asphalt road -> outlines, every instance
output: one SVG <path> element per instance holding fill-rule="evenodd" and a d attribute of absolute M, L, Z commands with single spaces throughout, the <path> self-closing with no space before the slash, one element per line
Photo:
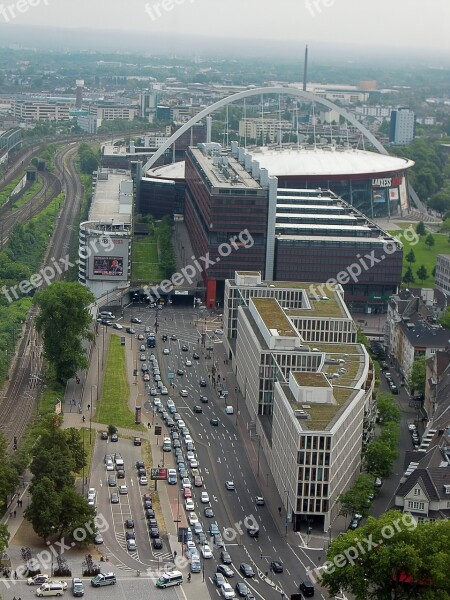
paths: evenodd
<path fill-rule="evenodd" d="M 233 586 L 242 579 L 238 569 L 241 562 L 248 562 L 256 573 L 254 578 L 245 580 L 256 598 L 267 600 L 279 600 L 282 592 L 287 596 L 298 591 L 300 582 L 305 576 L 305 567 L 310 564 L 302 553 L 285 542 L 266 507 L 256 507 L 254 498 L 267 492 L 260 489 L 247 458 L 244 442 L 239 439 L 236 428 L 236 415 L 226 415 L 224 400 L 220 400 L 208 377 L 213 361 L 223 360 L 223 349 L 220 336 L 211 337 L 219 324 L 201 319 L 196 327 L 193 323 L 199 315 L 196 309 L 167 307 L 158 312 L 158 328 L 156 349 L 147 350 L 148 355 L 153 351 L 157 356 L 162 377 L 169 390 L 170 396 L 159 396 L 165 406 L 168 398 L 173 398 L 178 411 L 189 429 L 193 438 L 204 484 L 204 488 L 193 488 L 195 510 L 206 533 L 211 521 L 216 521 L 223 536 L 226 548 L 230 553 L 235 574 L 230 582 Z M 123 324 L 128 326 L 130 315 L 142 318 L 142 324 L 133 326 L 138 334 L 148 325 L 153 328 L 155 321 L 155 310 L 130 306 L 125 312 Z M 220 549 L 211 544 L 215 559 L 204 561 L 204 575 L 212 595 L 219 592 L 211 581 L 220 560 Z M 203 508 L 208 505 L 200 504 L 200 494 L 204 489 L 208 492 L 215 519 L 204 518 Z M 116 535 L 117 553 L 127 565 L 133 564 L 134 557 L 126 556 L 121 537 Z M 139 560 L 143 562 L 151 560 L 145 540 L 138 539 Z M 284 565 L 284 573 L 277 575 L 270 573 L 271 560 L 281 560 Z M 248 536 L 245 525 L 255 523 L 260 527 L 260 535 L 257 540 Z M 192 409 L 199 401 L 200 395 L 206 395 L 210 402 L 201 405 L 204 413 L 195 414 Z M 135 459 L 130 441 L 123 451 L 126 464 Z M 207 345 L 213 344 L 214 352 L 209 353 L 201 347 L 201 332 L 206 332 Z M 179 368 L 184 369 L 184 377 L 175 376 L 172 388 L 168 379 L 168 371 L 175 372 Z M 183 503 L 181 487 L 169 486 L 169 497 L 180 494 L 180 507 Z M 164 453 L 165 466 L 176 466 L 174 453 Z M 234 480 L 235 492 L 225 489 L 225 480 Z M 135 481 L 130 496 L 131 509 L 137 512 L 132 495 L 137 488 Z M 209 422 L 212 417 L 219 418 L 219 427 L 214 427 Z M 199 382 L 202 376 L 208 381 L 207 388 L 200 387 Z M 191 355 L 197 350 L 201 356 L 200 360 L 194 360 Z M 181 388 L 189 391 L 186 399 L 180 396 Z M 168 342 L 162 342 L 161 334 L 168 334 Z M 190 348 L 186 353 L 180 349 L 184 343 Z M 172 333 L 178 337 L 176 341 L 169 340 Z M 163 348 L 169 348 L 169 355 L 163 355 Z M 192 360 L 192 366 L 186 366 L 186 359 Z M 139 372 L 139 385 L 145 385 Z M 149 407 L 152 399 L 146 390 Z M 316 598 L 324 597 L 316 589 Z M 163 424 L 163 432 L 169 432 Z M 164 460 L 162 452 L 158 460 Z"/>

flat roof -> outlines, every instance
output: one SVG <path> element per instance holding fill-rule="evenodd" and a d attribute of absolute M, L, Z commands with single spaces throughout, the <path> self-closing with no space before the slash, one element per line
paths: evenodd
<path fill-rule="evenodd" d="M 332 219 L 339 219 L 340 221 L 345 220 L 349 222 L 354 222 L 358 219 L 356 216 L 347 214 L 340 215 L 332 214 L 334 215 L 323 213 L 313 213 L 301 212 L 301 207 L 297 207 L 299 212 L 282 213 L 284 212 L 276 212 L 276 218 L 296 218 L 321 219 L 327 218 Z M 317 226 L 313 224 L 315 228 Z M 277 204 L 277 209 L 279 208 Z M 323 225 L 326 227 L 328 225 Z M 335 225 L 338 226 L 338 224 Z"/>
<path fill-rule="evenodd" d="M 237 160 L 230 155 L 223 157 L 214 157 L 204 153 L 198 148 L 189 147 L 193 156 L 200 166 L 208 179 L 212 187 L 229 188 L 234 190 L 239 188 L 244 189 L 262 189 L 259 182 L 253 178 Z M 221 168 L 214 162 L 220 158 L 226 158 L 227 164 Z M 227 177 L 226 173 L 230 174 Z"/>
<path fill-rule="evenodd" d="M 289 235 L 277 234 L 276 237 L 277 240 L 298 240 L 303 239 L 311 242 L 312 241 L 322 240 L 327 241 L 337 241 L 346 242 L 344 241 L 353 242 L 358 241 L 362 243 L 366 243 L 370 241 L 370 243 L 374 243 L 384 244 L 387 239 L 391 239 L 390 236 L 382 237 L 374 237 L 352 236 L 340 236 L 314 235 L 312 238 L 311 235 L 306 234 L 302 235 Z M 315 228 L 318 227 L 315 225 L 311 225 Z"/>
<path fill-rule="evenodd" d="M 251 298 L 255 307 L 271 335 L 286 337 L 298 337 L 298 334 L 293 327 L 291 323 L 275 298 Z"/>
<path fill-rule="evenodd" d="M 322 372 L 293 371 L 292 376 L 295 380 L 299 386 L 318 387 L 325 387 L 329 388 L 331 384 Z"/>
<path fill-rule="evenodd" d="M 415 163 L 411 160 L 372 152 L 353 149 L 343 150 L 330 150 L 321 148 L 313 149 L 298 149 L 294 148 L 277 150 L 265 147 L 256 147 L 248 150 L 252 157 L 259 162 L 260 167 L 268 169 L 270 176 L 286 176 L 299 175 L 303 176 L 344 175 L 348 176 L 365 174 L 374 175 L 400 171 L 412 167 Z"/>
<path fill-rule="evenodd" d="M 108 179 L 97 179 L 96 184 L 95 192 L 93 196 L 92 203 L 89 214 L 89 221 L 94 221 L 112 223 L 120 223 L 131 224 L 132 200 L 128 203 L 120 203 L 120 198 L 119 187 L 122 181 L 131 181 L 131 177 L 123 172 L 119 173 L 108 171 Z"/>

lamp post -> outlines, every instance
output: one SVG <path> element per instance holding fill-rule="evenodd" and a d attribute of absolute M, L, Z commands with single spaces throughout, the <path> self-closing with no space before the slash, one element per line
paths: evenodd
<path fill-rule="evenodd" d="M 260 434 L 254 434 L 258 436 L 258 444 L 257 463 L 257 476 L 259 476 L 260 464 L 260 456 L 261 442 L 261 438 Z"/>
<path fill-rule="evenodd" d="M 93 401 L 93 391 L 94 387 L 96 388 L 96 392 L 98 397 L 98 391 L 97 384 L 96 386 L 95 384 L 91 386 L 91 402 L 89 408 L 90 412 L 89 421 L 89 435 L 90 445 L 92 442 L 92 421 Z"/>
<path fill-rule="evenodd" d="M 288 529 L 288 512 L 289 508 L 288 504 L 289 498 L 289 490 L 285 490 L 286 498 L 286 510 L 285 529 L 285 537 L 287 537 Z"/>

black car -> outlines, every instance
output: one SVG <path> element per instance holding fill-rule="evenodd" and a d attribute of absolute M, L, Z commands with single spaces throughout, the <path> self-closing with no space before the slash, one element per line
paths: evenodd
<path fill-rule="evenodd" d="M 136 333 L 135 329 L 131 328 L 132 327 L 127 327 L 125 331 L 130 334 L 134 334 Z"/>
<path fill-rule="evenodd" d="M 240 566 L 240 570 L 242 574 L 246 577 L 253 577 L 256 575 L 255 574 L 251 566 L 247 563 L 241 563 Z"/>
<path fill-rule="evenodd" d="M 275 573 L 282 573 L 283 571 L 283 564 L 280 562 L 282 561 L 272 561 L 270 566 L 272 571 Z"/>
<path fill-rule="evenodd" d="M 155 517 L 155 513 L 153 509 L 145 509 L 145 515 L 147 519 L 154 519 Z"/>
<path fill-rule="evenodd" d="M 146 470 L 145 468 L 142 468 L 138 469 L 138 476 L 140 477 L 145 476 L 147 475 Z"/>
<path fill-rule="evenodd" d="M 152 509 L 152 502 L 151 500 L 148 500 L 144 501 L 144 509 L 149 510 L 147 509 Z"/>
<path fill-rule="evenodd" d="M 136 467 L 137 469 L 141 468 L 145 468 L 145 463 L 143 461 L 139 460 L 140 461 L 136 461 Z"/>
<path fill-rule="evenodd" d="M 193 359 L 198 360 L 200 359 L 200 355 L 196 352 L 194 352 L 193 355 Z"/>
<path fill-rule="evenodd" d="M 141 446 L 141 438 L 139 437 L 135 437 L 133 442 L 134 444 L 134 446 Z"/>
<path fill-rule="evenodd" d="M 249 527 L 248 529 L 247 527 L 247 532 L 250 537 L 257 538 L 259 537 L 259 528 L 255 527 Z"/>
<path fill-rule="evenodd" d="M 122 469 L 118 469 L 116 473 L 117 478 L 120 479 L 124 479 L 125 477 L 125 471 Z"/>
<path fill-rule="evenodd" d="M 206 507 L 204 510 L 204 516 L 208 518 L 212 518 L 214 517 L 214 513 L 212 508 L 210 507 Z"/>
<path fill-rule="evenodd" d="M 234 572 L 231 568 L 226 565 L 222 565 L 222 564 L 217 566 L 217 572 L 220 573 L 226 577 L 229 578 L 234 576 Z"/>
<path fill-rule="evenodd" d="M 184 344 L 183 344 L 181 348 L 182 351 L 187 352 L 189 349 L 188 345 Z"/>
<path fill-rule="evenodd" d="M 201 395 L 200 397 L 200 401 L 203 403 L 208 403 L 208 398 L 205 396 Z"/>
<path fill-rule="evenodd" d="M 178 369 L 177 371 L 177 375 L 180 376 L 184 376 L 184 371 L 182 369 Z"/>
<path fill-rule="evenodd" d="M 108 433 L 106 431 L 102 431 L 104 432 L 101 432 L 101 440 L 108 440 Z"/>
<path fill-rule="evenodd" d="M 153 538 L 159 538 L 160 536 L 159 529 L 156 527 L 154 527 L 150 529 L 150 537 Z"/>
<path fill-rule="evenodd" d="M 115 433 L 111 435 L 111 442 L 118 442 L 118 435 L 119 434 Z"/>
<path fill-rule="evenodd" d="M 207 381 L 203 378 L 201 378 L 199 382 L 199 385 L 202 387 L 206 387 L 207 385 Z"/>
<path fill-rule="evenodd" d="M 222 550 L 220 556 L 222 564 L 228 565 L 232 563 L 231 556 L 228 551 Z"/>
<path fill-rule="evenodd" d="M 235 587 L 237 594 L 242 597 L 247 598 L 250 591 L 247 585 L 243 582 L 238 582 Z"/>
<path fill-rule="evenodd" d="M 162 543 L 161 538 L 157 537 L 158 538 L 153 538 L 152 545 L 154 549 L 161 549 L 163 548 L 163 544 Z"/>
<path fill-rule="evenodd" d="M 165 334 L 163 334 L 162 337 L 162 341 L 165 342 L 168 340 L 168 336 Z"/>
<path fill-rule="evenodd" d="M 126 540 L 132 539 L 136 539 L 136 536 L 135 531 L 127 531 L 126 534 Z"/>
<path fill-rule="evenodd" d="M 132 519 L 127 519 L 125 522 L 125 527 L 128 529 L 133 529 L 134 527 L 134 520 Z"/>
<path fill-rule="evenodd" d="M 219 420 L 216 418 L 211 418 L 210 420 L 210 424 L 213 426 L 218 426 L 219 424 Z"/>
<path fill-rule="evenodd" d="M 193 412 L 196 413 L 202 413 L 203 411 L 202 407 L 198 405 L 195 405 L 193 408 Z"/>
<path fill-rule="evenodd" d="M 305 597 L 310 597 L 314 596 L 314 587 L 311 583 L 303 581 L 302 581 L 299 587 L 300 590 Z"/>

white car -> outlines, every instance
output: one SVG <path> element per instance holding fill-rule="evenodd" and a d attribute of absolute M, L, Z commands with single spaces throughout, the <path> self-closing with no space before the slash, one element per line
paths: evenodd
<path fill-rule="evenodd" d="M 199 467 L 199 463 L 198 462 L 195 458 L 190 461 L 190 465 L 191 469 L 197 468 Z"/>
<path fill-rule="evenodd" d="M 185 366 L 188 367 L 192 367 L 192 361 L 188 359 L 187 361 L 186 359 Z"/>
<path fill-rule="evenodd" d="M 187 541 L 186 546 L 186 552 L 189 554 L 195 552 L 196 554 L 197 550 L 197 549 L 194 541 L 190 540 L 191 541 Z"/>
<path fill-rule="evenodd" d="M 141 476 L 139 479 L 139 484 L 142 485 L 148 485 L 148 480 L 146 476 Z"/>
<path fill-rule="evenodd" d="M 189 461 L 195 458 L 195 455 L 193 451 L 189 451 L 186 453 L 186 457 L 188 461 Z"/>
<path fill-rule="evenodd" d="M 123 495 L 127 495 L 128 494 L 128 490 L 126 485 L 121 485 L 118 487 L 119 493 L 119 494 Z"/>
<path fill-rule="evenodd" d="M 114 465 L 112 461 L 108 461 L 106 464 L 106 470 L 109 471 L 114 471 Z"/>
<path fill-rule="evenodd" d="M 236 597 L 233 589 L 229 583 L 225 581 L 225 583 L 221 585 L 221 594 L 225 599 L 226 600 L 232 599 Z"/>
<path fill-rule="evenodd" d="M 223 335 L 224 332 L 222 331 L 224 330 L 219 328 L 217 329 L 213 332 L 217 335 Z"/>
<path fill-rule="evenodd" d="M 201 549 L 201 552 L 204 559 L 206 559 L 213 558 L 213 554 L 209 545 L 208 544 L 204 544 Z"/>
<path fill-rule="evenodd" d="M 95 499 L 96 496 L 96 492 L 95 488 L 89 488 L 87 496 L 87 499 L 90 500 Z"/>
<path fill-rule="evenodd" d="M 185 487 L 191 488 L 192 486 L 190 479 L 187 477 L 186 477 L 182 479 L 182 487 L 185 488 L 187 488 Z"/>
<path fill-rule="evenodd" d="M 163 395 L 168 395 L 168 391 L 167 387 L 163 386 L 162 385 L 160 392 Z"/>
<path fill-rule="evenodd" d="M 192 443 L 193 441 L 191 436 L 189 435 L 191 434 L 185 434 L 184 437 L 185 444 L 190 443 L 188 442 Z"/>
<path fill-rule="evenodd" d="M 206 491 L 202 491 L 200 499 L 201 503 L 209 503 L 210 501 L 208 493 Z"/>
<path fill-rule="evenodd" d="M 178 428 L 181 429 L 183 427 L 185 427 L 185 423 L 182 419 L 178 419 L 177 424 Z"/>
<path fill-rule="evenodd" d="M 184 389 L 183 388 L 180 392 L 180 395 L 183 397 L 187 397 L 188 395 L 188 391 Z"/>
<path fill-rule="evenodd" d="M 121 324 L 117 323 L 113 323 L 112 328 L 118 330 L 122 330 L 123 328 L 123 326 Z"/>
<path fill-rule="evenodd" d="M 190 513 L 188 516 L 188 520 L 190 525 L 192 526 L 199 522 L 199 520 L 197 514 L 194 512 L 190 512 Z"/>
<path fill-rule="evenodd" d="M 170 350 L 168 348 L 164 348 L 163 353 L 164 355 L 168 355 L 170 354 Z"/>
<path fill-rule="evenodd" d="M 192 498 L 187 498 L 185 501 L 185 507 L 186 511 L 193 511 L 195 510 L 195 506 L 193 501 Z"/>

